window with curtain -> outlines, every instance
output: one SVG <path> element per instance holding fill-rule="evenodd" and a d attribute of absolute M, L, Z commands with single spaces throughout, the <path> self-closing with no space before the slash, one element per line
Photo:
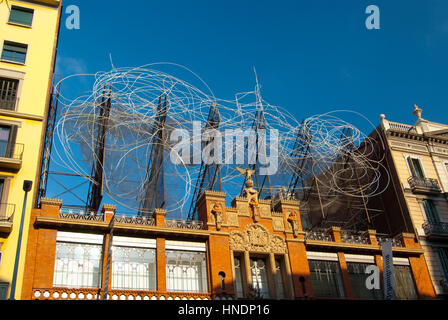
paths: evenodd
<path fill-rule="evenodd" d="M 12 62 L 21 63 L 25 63 L 27 53 L 28 45 L 9 41 L 4 41 L 2 54 L 1 59 L 4 60 Z"/>
<path fill-rule="evenodd" d="M 326 297 L 331 298 L 344 297 L 344 291 L 339 267 L 339 263 L 336 261 L 314 260 L 309 260 L 310 274 L 313 291 L 316 297 Z"/>
<path fill-rule="evenodd" d="M 354 298 L 363 299 L 382 299 L 382 293 L 381 289 L 367 289 L 366 282 L 367 277 L 370 275 L 365 273 L 366 268 L 372 264 L 367 263 L 347 262 L 347 268 L 351 285 L 353 296 Z"/>
<path fill-rule="evenodd" d="M 412 176 L 418 178 L 425 178 L 425 177 L 422 165 L 421 164 L 420 159 L 411 157 L 412 156 L 408 156 L 407 159 L 407 160 L 411 173 Z"/>
<path fill-rule="evenodd" d="M 252 285 L 257 294 L 261 298 L 268 298 L 270 297 L 268 281 L 267 272 L 267 267 L 264 259 L 258 258 L 259 259 L 250 258 L 250 268 L 252 280 Z"/>
<path fill-rule="evenodd" d="M 277 298 L 280 299 L 284 299 L 285 297 L 285 289 L 283 277 L 282 262 L 280 259 L 275 259 L 275 271 L 276 269 L 275 278 L 277 294 Z"/>
<path fill-rule="evenodd" d="M 175 250 L 166 250 L 166 281 L 167 291 L 190 292 L 208 292 L 207 277 L 206 257 L 205 252 L 184 251 Z"/>
<path fill-rule="evenodd" d="M 416 299 L 418 298 L 415 287 L 414 281 L 411 270 L 410 266 L 406 265 L 394 265 L 394 273 L 395 289 L 395 293 L 396 299 L 403 300 Z"/>
<path fill-rule="evenodd" d="M 423 207 L 425 212 L 426 218 L 429 222 L 435 223 L 440 222 L 439 215 L 436 206 L 432 200 L 426 199 L 424 200 L 423 201 Z"/>
<path fill-rule="evenodd" d="M 29 8 L 21 7 L 13 5 L 14 6 L 11 6 L 10 14 L 8 22 L 27 26 L 31 26 L 33 20 L 34 10 Z"/>
<path fill-rule="evenodd" d="M 100 245 L 77 243 L 73 243 L 57 242 L 56 246 L 55 265 L 53 281 L 53 286 L 58 287 L 83 288 L 99 288 L 101 284 L 101 268 L 102 246 Z"/>
<path fill-rule="evenodd" d="M 119 246 L 114 246 L 112 249 L 112 289 L 145 290 L 151 291 L 156 290 L 156 254 L 155 249 L 147 248 L 139 248 Z"/>
<path fill-rule="evenodd" d="M 244 298 L 243 286 L 242 273 L 241 258 L 235 256 L 234 259 L 235 282 L 235 286 L 236 294 L 237 298 Z"/>

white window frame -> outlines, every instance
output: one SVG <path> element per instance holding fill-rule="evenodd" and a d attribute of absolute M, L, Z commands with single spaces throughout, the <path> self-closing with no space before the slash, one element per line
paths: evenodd
<path fill-rule="evenodd" d="M 420 155 L 408 154 L 403 154 L 410 176 L 411 178 L 412 174 L 412 171 L 410 167 L 407 158 L 408 160 L 408 156 L 409 157 L 413 159 L 418 159 L 419 162 L 423 172 L 425 178 L 427 178 L 428 177 L 426 171 L 426 170 L 423 164 L 423 160 L 421 156 Z"/>

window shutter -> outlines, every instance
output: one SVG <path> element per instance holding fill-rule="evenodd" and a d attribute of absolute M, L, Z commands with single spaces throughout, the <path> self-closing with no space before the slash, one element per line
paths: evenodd
<path fill-rule="evenodd" d="M 12 7 L 9 19 L 9 22 L 16 23 L 24 25 L 31 26 L 33 17 L 33 10 L 25 8 L 13 7 Z"/>
<path fill-rule="evenodd" d="M 435 223 L 439 222 L 439 218 L 438 215 L 437 210 L 434 204 L 431 200 L 424 200 L 423 203 L 424 208 L 426 215 L 428 221 L 431 222 Z"/>
<path fill-rule="evenodd" d="M 438 252 L 439 258 L 441 262 L 442 270 L 446 279 L 448 279 L 448 248 L 439 248 Z"/>
<path fill-rule="evenodd" d="M 14 158 L 14 154 L 16 141 L 18 126 L 16 125 L 12 125 L 14 126 L 11 126 L 10 136 L 9 137 L 8 144 L 6 152 L 6 156 L 9 158 Z"/>
<path fill-rule="evenodd" d="M 412 177 L 416 177 L 417 176 L 416 173 L 412 160 L 412 158 L 411 157 L 407 157 L 408 166 L 409 166 L 411 173 Z"/>

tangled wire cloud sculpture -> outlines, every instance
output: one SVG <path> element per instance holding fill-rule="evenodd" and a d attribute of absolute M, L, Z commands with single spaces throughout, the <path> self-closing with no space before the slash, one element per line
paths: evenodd
<path fill-rule="evenodd" d="M 278 170 L 271 178 L 271 188 L 275 194 L 287 186 L 292 175 L 297 174 L 297 161 L 310 156 L 296 151 L 297 141 L 309 142 L 313 162 L 311 167 L 304 166 L 300 174 L 318 179 L 329 188 L 325 192 L 343 194 L 349 196 L 358 196 L 359 188 L 354 188 L 347 181 L 356 177 L 357 181 L 363 181 L 362 187 L 369 197 L 382 192 L 378 187 L 379 162 L 372 162 L 372 152 L 371 141 L 352 125 L 330 114 L 310 117 L 301 124 L 283 108 L 271 105 L 261 98 L 258 85 L 254 91 L 237 94 L 234 100 L 225 100 L 216 98 L 205 82 L 191 72 L 194 80 L 204 87 L 204 91 L 187 82 L 154 68 L 163 66 L 178 67 L 183 71 L 188 69 L 172 64 L 152 64 L 135 68 L 114 68 L 108 72 L 102 72 L 92 75 L 74 75 L 60 81 L 62 89 L 67 80 L 74 77 L 93 77 L 94 81 L 91 92 L 73 99 L 65 98 L 62 91 L 59 97 L 59 105 L 63 107 L 56 124 L 55 135 L 58 142 L 54 147 L 57 163 L 69 170 L 88 179 L 92 179 L 91 174 L 92 163 L 96 161 L 98 141 L 97 123 L 104 105 L 104 96 L 110 96 L 111 103 L 104 144 L 103 186 L 105 194 L 118 203 L 134 211 L 139 209 L 148 173 L 148 162 L 157 144 L 163 144 L 166 198 L 164 208 L 170 213 L 184 218 L 200 172 L 200 163 L 186 163 L 174 164 L 170 159 L 170 153 L 177 143 L 169 137 L 175 129 L 193 130 L 194 123 L 201 123 L 203 129 L 207 122 L 211 105 L 218 106 L 220 118 L 218 131 L 253 128 L 257 121 L 257 111 L 263 110 L 265 131 L 278 130 L 278 145 L 276 149 L 278 157 Z M 243 181 L 235 167 L 244 165 L 233 162 L 229 163 L 224 162 L 220 166 L 222 190 L 232 196 L 239 195 Z M 362 152 L 353 153 L 352 161 L 346 167 L 334 166 L 341 158 L 341 154 L 362 144 Z M 166 117 L 163 139 L 155 139 L 159 135 L 157 124 L 161 104 L 166 103 Z M 351 130 L 351 139 L 345 141 L 340 138 L 343 130 Z M 274 146 L 266 139 L 266 151 Z M 233 154 L 237 152 L 238 147 L 232 149 Z M 204 142 L 201 137 L 192 137 L 200 140 Z"/>

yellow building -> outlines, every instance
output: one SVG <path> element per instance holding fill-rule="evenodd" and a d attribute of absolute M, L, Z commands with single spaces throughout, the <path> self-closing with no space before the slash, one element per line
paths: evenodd
<path fill-rule="evenodd" d="M 388 213 L 383 222 L 387 232 L 393 233 L 400 232 L 413 232 L 425 253 L 425 258 L 436 294 L 441 297 L 448 294 L 448 152 L 448 125 L 432 122 L 422 118 L 422 110 L 415 105 L 414 114 L 417 118 L 416 124 L 412 125 L 388 121 L 385 116 L 381 114 L 381 123 L 378 129 L 385 143 L 385 153 L 384 164 L 390 174 L 390 180 L 384 179 L 388 184 L 383 200 Z"/>
<path fill-rule="evenodd" d="M 0 195 L 1 199 L 0 212 L 0 300 L 9 298 L 11 293 L 25 192 L 23 188 L 25 179 L 34 182 L 27 198 L 23 226 L 23 233 L 17 271 L 17 280 L 15 284 L 15 300 L 20 297 L 25 259 L 27 236 L 30 214 L 38 186 L 39 168 L 41 160 L 42 146 L 46 123 L 48 104 L 55 60 L 61 10 L 60 0 L 9 1 L 0 1 Z"/>

